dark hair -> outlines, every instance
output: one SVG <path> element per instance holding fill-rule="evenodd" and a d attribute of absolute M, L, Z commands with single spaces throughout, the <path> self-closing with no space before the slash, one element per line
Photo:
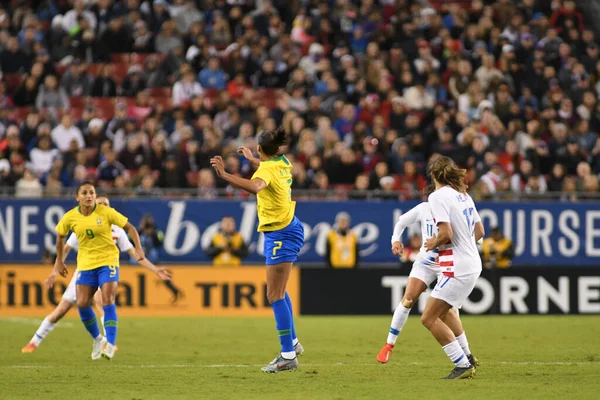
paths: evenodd
<path fill-rule="evenodd" d="M 458 167 L 454 161 L 450 158 L 445 156 L 440 156 L 430 164 L 428 170 L 431 177 L 434 181 L 444 185 L 448 185 L 461 193 L 466 193 L 468 187 L 465 182 L 467 171 Z"/>
<path fill-rule="evenodd" d="M 82 187 L 86 185 L 91 185 L 95 190 L 95 186 L 93 182 L 86 180 L 87 181 L 83 181 L 77 186 L 76 193 L 80 193 L 79 192 L 81 188 Z"/>
<path fill-rule="evenodd" d="M 289 142 L 289 136 L 286 132 L 283 127 L 279 127 L 276 131 L 264 131 L 259 135 L 258 139 L 258 143 L 260 146 L 263 153 L 269 156 L 275 156 L 279 151 L 279 147 L 284 145 Z"/>

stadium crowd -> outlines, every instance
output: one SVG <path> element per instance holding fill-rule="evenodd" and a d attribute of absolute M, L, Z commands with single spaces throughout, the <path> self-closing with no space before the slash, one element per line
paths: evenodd
<path fill-rule="evenodd" d="M 253 168 L 235 152 L 239 145 L 255 148 L 254 134 L 281 124 L 293 135 L 286 152 L 294 163 L 294 189 L 348 191 L 350 198 L 380 197 L 386 199 L 411 198 L 426 186 L 426 162 L 435 154 L 449 155 L 468 170 L 471 189 L 479 198 L 539 196 L 547 192 L 561 192 L 564 198 L 592 196 L 599 190 L 600 156 L 600 50 L 595 33 L 587 27 L 573 0 L 475 0 L 471 2 L 391 0 L 332 0 L 328 1 L 240 0 L 61 0 L 19 1 L 0 11 L 0 190 L 25 197 L 59 194 L 89 178 L 123 196 L 157 196 L 178 188 L 194 188 L 192 194 L 211 199 L 219 189 L 234 193 L 213 175 L 208 159 L 223 153 L 229 172 L 249 177 Z"/>

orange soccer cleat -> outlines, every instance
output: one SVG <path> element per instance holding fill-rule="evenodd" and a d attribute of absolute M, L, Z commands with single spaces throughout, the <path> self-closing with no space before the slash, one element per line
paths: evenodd
<path fill-rule="evenodd" d="M 114 345 L 114 350 L 115 352 L 118 351 L 118 346 L 116 345 Z M 104 347 L 103 345 L 103 351 L 106 347 L 107 343 L 105 343 Z"/>
<path fill-rule="evenodd" d="M 29 342 L 26 346 L 22 348 L 21 352 L 24 353 L 29 353 L 34 352 L 37 348 L 37 347 L 33 342 Z"/>
<path fill-rule="evenodd" d="M 387 344 L 386 342 L 386 344 L 378 354 L 377 357 L 377 361 L 383 364 L 387 363 L 388 362 L 393 350 L 394 346 L 395 345 Z"/>

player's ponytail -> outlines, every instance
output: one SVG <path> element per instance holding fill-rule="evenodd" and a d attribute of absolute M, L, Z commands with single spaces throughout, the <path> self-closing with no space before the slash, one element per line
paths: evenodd
<path fill-rule="evenodd" d="M 429 174 L 434 181 L 443 185 L 447 185 L 462 193 L 466 193 L 468 187 L 465 182 L 467 171 L 458 167 L 452 159 L 444 156 L 441 156 L 431 163 L 429 167 Z"/>
<path fill-rule="evenodd" d="M 289 142 L 289 136 L 283 127 L 279 127 L 276 131 L 265 131 L 260 134 L 258 138 L 258 143 L 263 153 L 269 156 L 276 156 L 279 151 L 279 147 L 285 145 Z"/>
<path fill-rule="evenodd" d="M 278 146 L 283 146 L 289 143 L 289 136 L 286 132 L 282 125 L 275 132 L 275 142 L 276 142 Z"/>

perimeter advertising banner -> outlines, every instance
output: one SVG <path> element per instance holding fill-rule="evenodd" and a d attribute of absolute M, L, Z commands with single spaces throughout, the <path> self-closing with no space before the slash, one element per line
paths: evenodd
<path fill-rule="evenodd" d="M 600 266 L 600 203 L 525 202 L 517 203 L 481 202 L 478 207 L 486 229 L 497 225 L 502 228 L 506 236 L 514 240 L 516 253 L 513 265 L 563 266 Z M 256 202 L 181 200 L 121 200 L 114 198 L 112 202 L 113 207 L 130 218 L 131 222 L 136 226 L 144 214 L 151 214 L 160 230 L 165 233 L 162 261 L 170 263 L 210 263 L 203 249 L 208 245 L 218 228 L 220 219 L 227 215 L 235 217 L 238 228 L 250 247 L 250 256 L 244 262 L 251 264 L 263 263 L 263 235 L 257 233 Z M 398 263 L 390 251 L 390 240 L 395 222 L 399 216 L 417 204 L 413 202 L 334 202 L 312 201 L 298 203 L 296 214 L 304 224 L 306 240 L 299 259 L 299 263 L 323 263 L 327 234 L 334 223 L 337 212 L 345 211 L 352 216 L 352 228 L 359 239 L 362 266 L 372 266 L 384 263 Z M 54 227 L 64 213 L 75 205 L 74 201 L 62 200 L 1 200 L 0 205 L 0 263 L 38 262 L 43 248 L 54 248 L 55 238 Z M 419 226 L 413 226 L 404 235 L 419 231 Z"/>
<path fill-rule="evenodd" d="M 574 268 L 520 268 L 505 270 L 484 270 L 470 296 L 464 303 L 460 311 L 463 314 L 600 314 L 600 277 L 596 268 Z M 301 270 L 301 306 L 303 315 L 328 315 L 332 314 L 367 315 L 391 315 L 401 300 L 408 281 L 408 271 L 400 271 L 396 269 L 370 269 L 366 270 L 305 269 Z M 411 313 L 416 314 L 423 312 L 428 298 L 428 292 L 421 296 Z"/>
<path fill-rule="evenodd" d="M 183 266 L 168 267 L 174 275 L 172 281 L 166 283 L 157 278 L 156 275 L 141 267 L 121 266 L 120 281 L 117 298 L 119 315 L 128 316 L 272 316 L 272 310 L 266 298 L 266 282 L 265 267 L 215 268 Z M 42 285 L 51 270 L 51 266 L 0 266 L 0 317 L 38 317 L 46 315 L 60 302 L 63 293 L 70 279 L 58 278 L 55 287 L 49 290 Z M 299 291 L 299 270 L 293 269 L 287 288 L 293 302 L 295 315 L 300 312 Z M 74 273 L 76 269 L 70 268 L 70 274 Z"/>

